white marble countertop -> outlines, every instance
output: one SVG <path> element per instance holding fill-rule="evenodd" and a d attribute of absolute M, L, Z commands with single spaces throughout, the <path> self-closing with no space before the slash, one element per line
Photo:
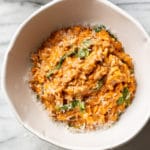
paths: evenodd
<path fill-rule="evenodd" d="M 43 141 L 31 133 L 22 126 L 17 121 L 5 100 L 3 93 L 0 88 L 0 150 L 63 150 L 55 146 Z M 2 64 L 5 52 L 12 37 L 14 33 L 20 24 L 33 12 L 43 5 L 51 0 L 0 0 L 0 69 L 2 68 Z M 150 34 L 150 0 L 110 0 L 115 4 L 123 9 L 138 20 L 144 27 L 146 31 Z M 143 130 L 132 140 L 126 144 L 122 146 L 115 149 L 116 150 L 149 150 L 150 148 L 150 121 Z"/>

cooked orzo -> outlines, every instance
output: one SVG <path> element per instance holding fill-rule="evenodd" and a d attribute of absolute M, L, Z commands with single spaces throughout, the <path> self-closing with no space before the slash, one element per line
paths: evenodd
<path fill-rule="evenodd" d="M 127 54 L 125 52 L 121 42 L 108 30 L 102 25 L 100 26 L 93 27 L 75 26 L 59 30 L 52 33 L 48 40 L 43 43 L 41 48 L 40 48 L 31 56 L 32 60 L 31 78 L 29 82 L 31 88 L 36 94 L 38 99 L 42 102 L 52 118 L 56 121 L 65 123 L 74 128 L 88 130 L 93 130 L 115 122 L 119 119 L 120 116 L 131 103 L 134 97 L 136 87 L 136 83 L 134 73 L 134 68 L 131 57 Z"/>

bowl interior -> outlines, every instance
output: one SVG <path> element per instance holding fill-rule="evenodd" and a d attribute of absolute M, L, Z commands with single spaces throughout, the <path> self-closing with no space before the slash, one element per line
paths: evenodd
<path fill-rule="evenodd" d="M 106 1 L 96 0 L 60 0 L 62 1 L 54 2 L 49 4 L 33 15 L 22 25 L 10 47 L 6 61 L 4 79 L 5 89 L 9 99 L 20 119 L 27 128 L 44 139 L 60 146 L 72 149 L 101 149 L 113 147 L 119 144 L 121 144 L 133 137 L 142 127 L 145 123 L 149 116 L 150 103 L 149 99 L 150 79 L 149 81 L 150 72 L 148 68 L 150 52 L 148 50 L 148 36 L 139 24 L 138 24 L 127 15 L 115 6 Z M 112 127 L 106 130 L 87 133 L 82 133 L 78 134 L 72 133 L 65 128 L 65 127 L 52 122 L 49 118 L 47 113 L 41 105 L 41 104 L 35 101 L 31 91 L 30 90 L 28 84 L 28 74 L 31 63 L 30 62 L 30 54 L 38 48 L 45 39 L 49 36 L 51 32 L 59 28 L 69 26 L 75 24 L 104 24 L 122 41 L 126 51 L 133 59 L 135 66 L 135 73 L 137 81 L 137 89 L 136 96 L 132 104 L 121 117 L 121 119 Z"/>

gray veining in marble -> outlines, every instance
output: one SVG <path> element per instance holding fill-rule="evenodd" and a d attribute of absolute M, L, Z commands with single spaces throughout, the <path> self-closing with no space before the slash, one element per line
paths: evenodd
<path fill-rule="evenodd" d="M 62 150 L 62 149 L 43 141 L 22 127 L 18 122 L 15 117 L 7 103 L 4 97 L 0 86 L 0 150 Z M 2 64 L 5 52 L 12 37 L 19 25 L 33 12 L 43 5 L 51 0 L 0 0 L 0 69 L 2 68 Z M 138 20 L 144 27 L 146 31 L 150 34 L 150 0 L 109 0 L 123 9 Z M 143 130 L 132 140 L 126 144 L 122 146 L 115 149 L 116 150 L 150 150 L 150 121 Z M 0 78 L 1 80 L 1 75 Z"/>

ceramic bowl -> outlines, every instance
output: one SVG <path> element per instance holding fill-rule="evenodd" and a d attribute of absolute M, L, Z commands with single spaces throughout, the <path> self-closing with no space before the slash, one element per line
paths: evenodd
<path fill-rule="evenodd" d="M 49 3 L 41 8 L 29 17 L 20 27 L 11 42 L 6 55 L 4 65 L 2 76 L 2 83 L 5 94 L 17 117 L 26 128 L 41 138 L 58 146 L 70 149 L 79 150 L 96 150 L 112 148 L 129 141 L 133 137 L 141 130 L 148 120 L 150 115 L 150 78 L 150 66 L 149 68 L 150 60 L 150 38 L 141 25 L 125 12 L 111 3 L 105 0 L 58 0 Z M 30 54 L 38 48 L 45 39 L 49 36 L 51 32 L 59 28 L 77 24 L 88 24 L 92 25 L 97 24 L 105 24 L 112 32 L 118 36 L 118 39 L 122 41 L 126 52 L 132 57 L 135 65 L 135 74 L 137 81 L 137 91 L 134 100 L 132 104 L 121 117 L 119 121 L 110 128 L 105 130 L 101 130 L 85 133 L 73 133 L 63 126 L 53 123 L 46 112 L 41 105 L 41 104 L 35 101 L 29 88 L 27 80 L 27 75 L 31 64 L 30 61 Z"/>

